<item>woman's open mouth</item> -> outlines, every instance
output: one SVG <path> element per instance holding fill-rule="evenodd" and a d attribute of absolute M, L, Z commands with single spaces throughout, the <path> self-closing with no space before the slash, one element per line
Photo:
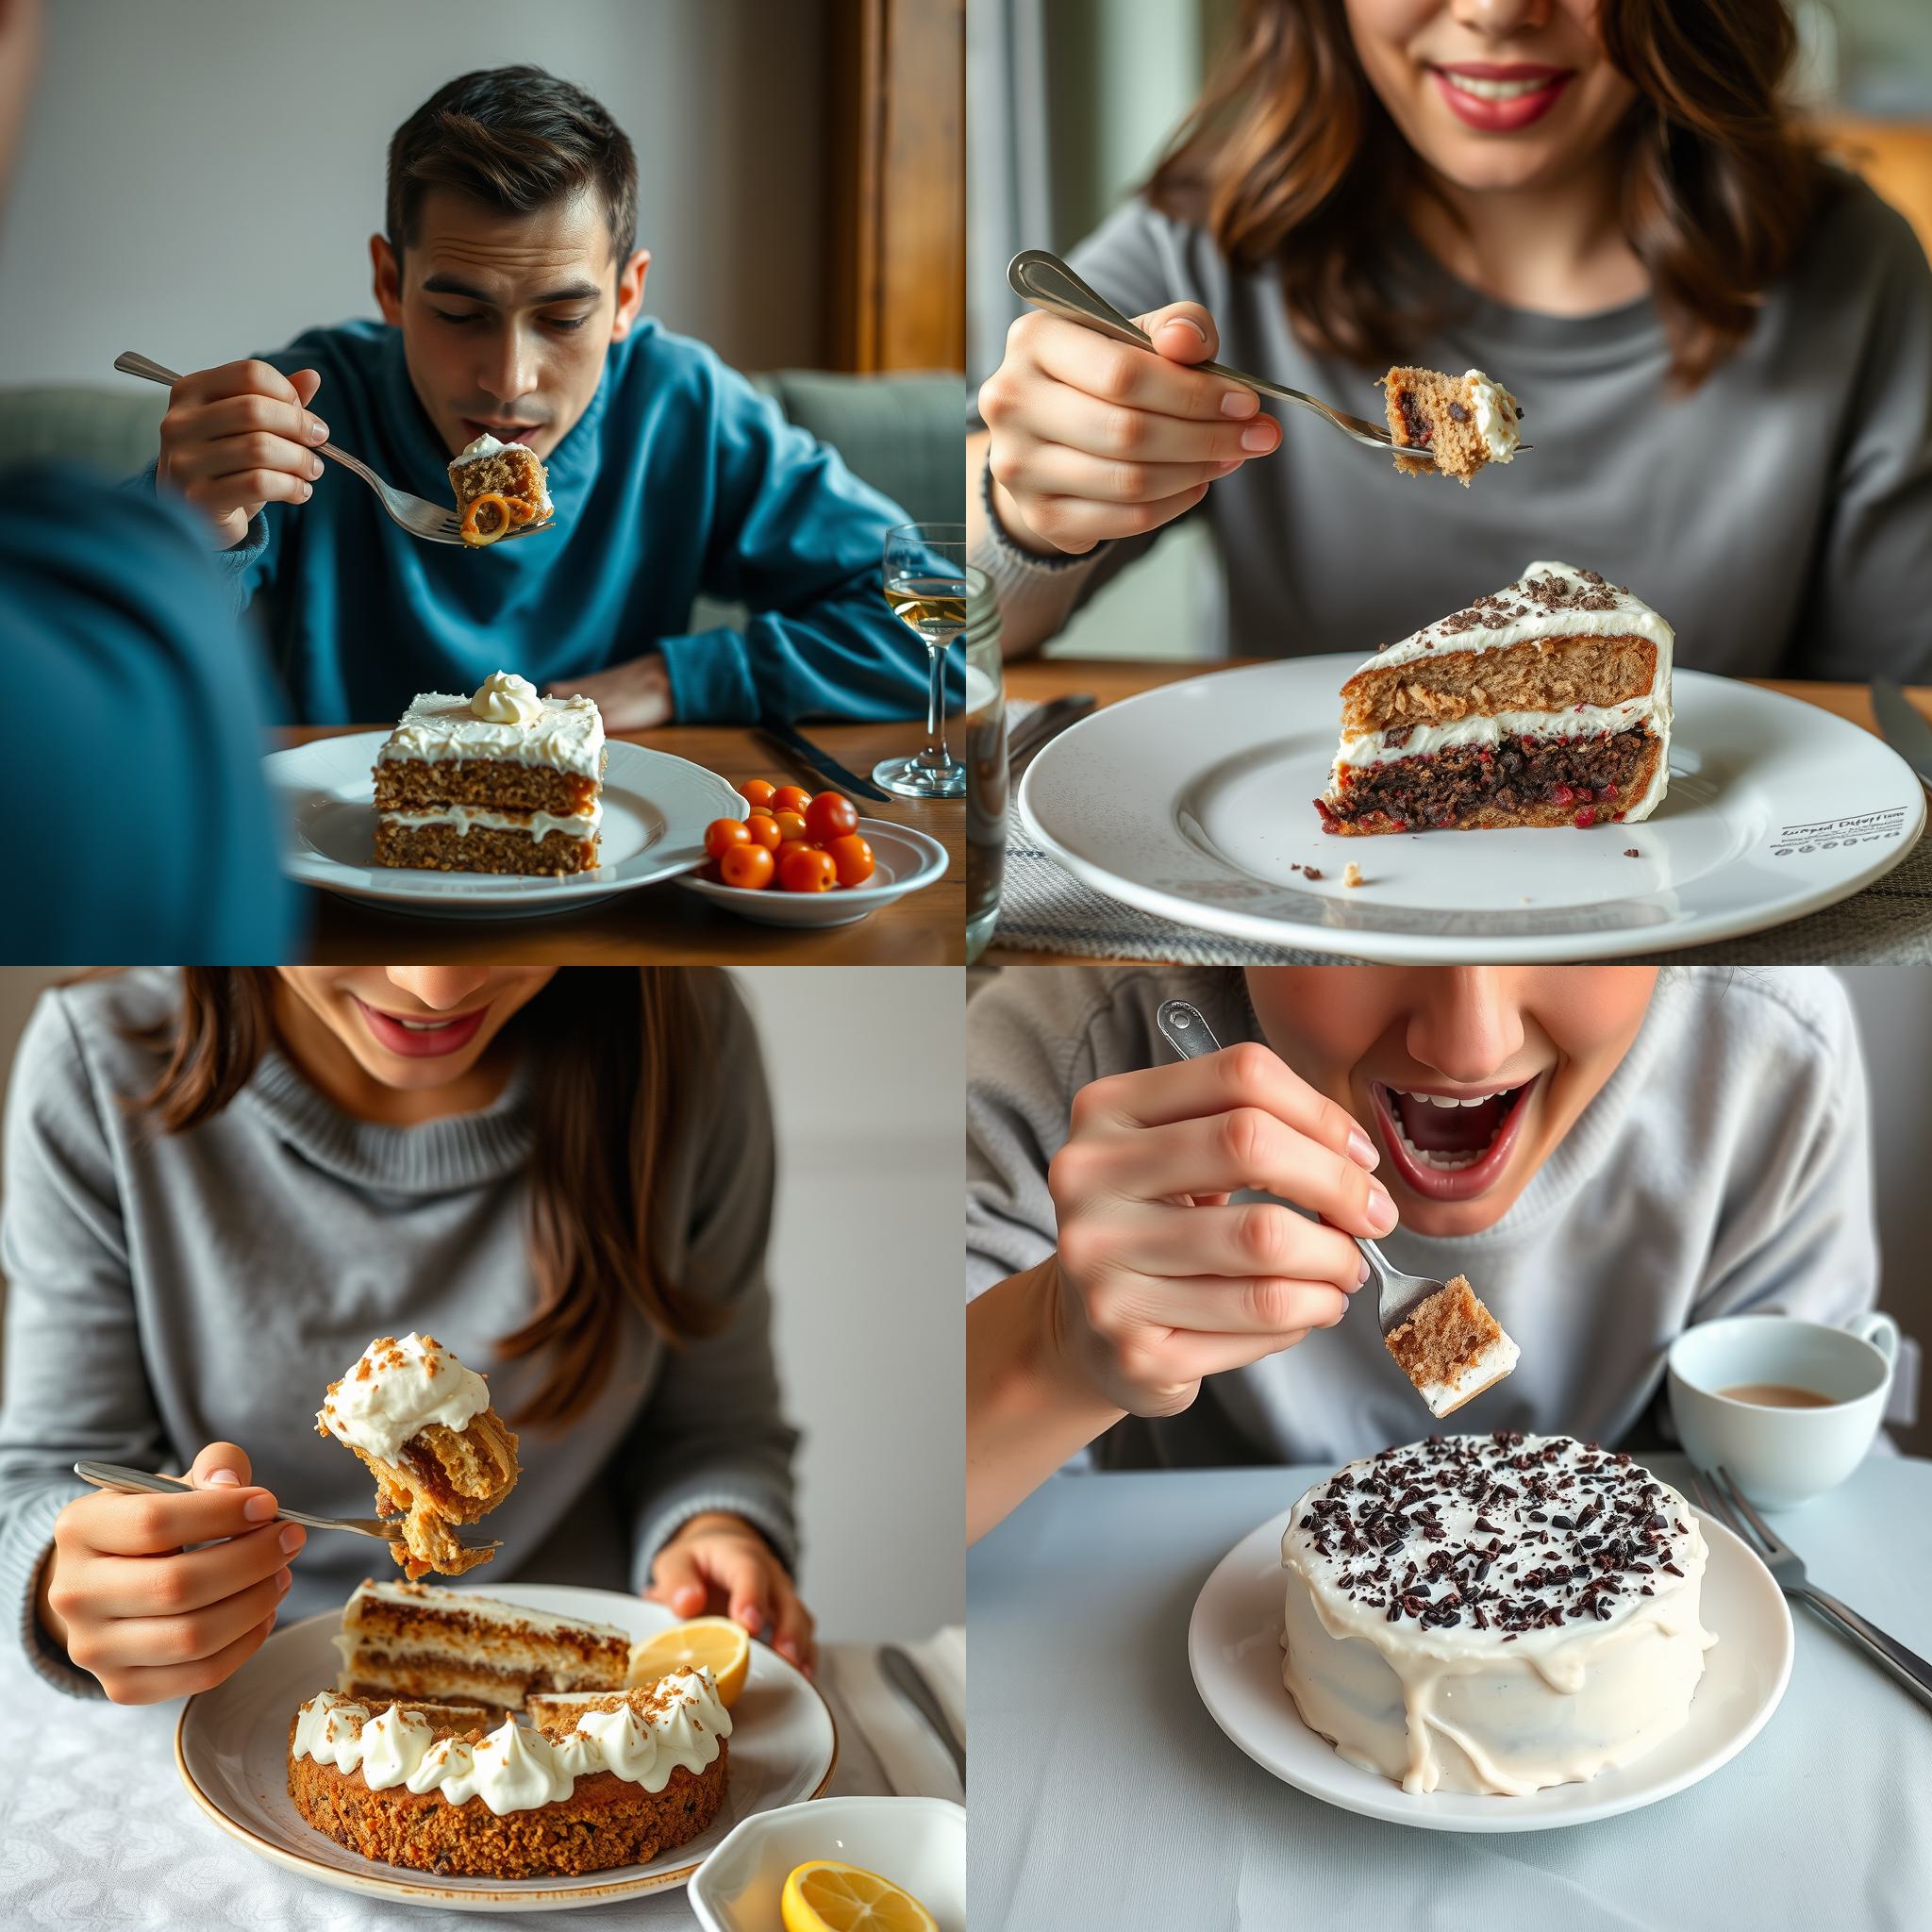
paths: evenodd
<path fill-rule="evenodd" d="M 1574 75 L 1572 70 L 1523 63 L 1473 63 L 1448 67 L 1431 65 L 1428 70 L 1449 109 L 1465 125 L 1481 132 L 1502 133 L 1517 131 L 1533 124 L 1553 108 Z"/>
<path fill-rule="evenodd" d="M 1417 1194 L 1435 1201 L 1462 1201 L 1480 1195 L 1500 1179 L 1541 1074 L 1519 1085 L 1457 1093 L 1446 1089 L 1403 1090 L 1375 1079 L 1369 1082 L 1381 1139 L 1398 1177 Z"/>
<path fill-rule="evenodd" d="M 470 1012 L 445 1018 L 438 1016 L 407 1018 L 383 1012 L 358 997 L 355 1001 L 373 1037 L 385 1050 L 404 1058 L 436 1058 L 458 1052 L 475 1038 L 490 1009 L 488 1004 Z"/>

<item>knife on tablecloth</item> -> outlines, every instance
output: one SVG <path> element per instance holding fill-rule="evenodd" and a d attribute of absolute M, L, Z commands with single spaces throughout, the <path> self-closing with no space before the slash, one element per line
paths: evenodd
<path fill-rule="evenodd" d="M 908 1654 L 899 1646 L 889 1643 L 881 1646 L 878 1657 L 882 1675 L 914 1708 L 951 1755 L 962 1790 L 966 1781 L 965 1751 L 934 1690 Z"/>
<path fill-rule="evenodd" d="M 1932 788 L 1932 726 L 1895 682 L 1878 675 L 1872 680 L 1871 692 L 1874 713 L 1886 742 L 1906 760 L 1924 784 Z"/>
<path fill-rule="evenodd" d="M 790 724 L 770 716 L 759 720 L 758 731 L 841 791 L 875 801 L 886 801 L 889 795 L 870 780 L 854 774 Z"/>

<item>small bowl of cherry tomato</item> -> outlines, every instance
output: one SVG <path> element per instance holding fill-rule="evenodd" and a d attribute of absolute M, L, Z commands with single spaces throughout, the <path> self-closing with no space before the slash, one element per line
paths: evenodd
<path fill-rule="evenodd" d="M 699 871 L 681 875 L 681 883 L 743 917 L 774 925 L 824 926 L 847 924 L 943 875 L 948 858 L 941 843 L 922 832 L 886 821 L 860 818 L 851 801 L 836 791 L 808 792 L 806 789 L 759 779 L 739 787 L 748 805 L 745 818 L 713 820 L 706 833 L 707 862 Z"/>

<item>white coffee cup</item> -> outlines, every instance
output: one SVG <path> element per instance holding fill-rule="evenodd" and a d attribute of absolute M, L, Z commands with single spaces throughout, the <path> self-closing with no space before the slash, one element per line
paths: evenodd
<path fill-rule="evenodd" d="M 1875 1439 L 1899 1348 L 1900 1330 L 1891 1317 L 1873 1310 L 1841 1328 L 1776 1314 L 1751 1314 L 1719 1319 L 1688 1328 L 1670 1348 L 1667 1378 L 1673 1417 L 1687 1455 L 1702 1470 L 1724 1466 L 1754 1506 L 1775 1508 L 1795 1505 L 1833 1488 L 1855 1469 Z M 1827 1398 L 1827 1407 L 1774 1407 L 1727 1397 L 1724 1389 L 1768 1384 L 1790 1386 Z"/>

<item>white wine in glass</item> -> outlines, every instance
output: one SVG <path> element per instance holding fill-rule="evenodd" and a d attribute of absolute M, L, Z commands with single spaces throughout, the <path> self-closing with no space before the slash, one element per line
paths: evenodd
<path fill-rule="evenodd" d="M 966 769 L 951 756 L 945 741 L 944 667 L 947 648 L 965 630 L 968 580 L 980 575 L 965 563 L 966 537 L 964 525 L 919 524 L 898 526 L 888 533 L 883 558 L 883 589 L 889 606 L 924 642 L 929 654 L 927 737 L 925 748 L 917 754 L 885 760 L 874 769 L 874 783 L 898 795 L 916 798 L 956 798 L 966 794 Z"/>

